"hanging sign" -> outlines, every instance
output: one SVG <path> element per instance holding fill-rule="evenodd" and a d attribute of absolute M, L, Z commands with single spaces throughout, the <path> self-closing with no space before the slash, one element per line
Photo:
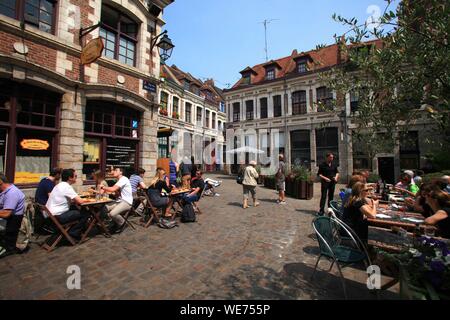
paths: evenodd
<path fill-rule="evenodd" d="M 46 150 L 49 148 L 49 144 L 48 141 L 44 140 L 36 139 L 23 139 L 20 143 L 20 144 L 23 149 L 30 150 Z"/>
<path fill-rule="evenodd" d="M 103 51 L 104 47 L 103 40 L 100 38 L 96 38 L 92 40 L 91 40 L 86 46 L 82 48 L 81 57 L 81 64 L 86 65 L 84 64 L 89 64 L 96 61 L 101 55 Z"/>

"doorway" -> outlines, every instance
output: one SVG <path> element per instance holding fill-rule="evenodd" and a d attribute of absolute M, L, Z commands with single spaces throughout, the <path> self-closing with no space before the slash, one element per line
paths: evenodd
<path fill-rule="evenodd" d="M 394 157 L 381 157 L 379 158 L 378 159 L 378 168 L 379 174 L 382 180 L 390 184 L 394 184 L 395 182 L 395 174 L 394 161 Z"/>

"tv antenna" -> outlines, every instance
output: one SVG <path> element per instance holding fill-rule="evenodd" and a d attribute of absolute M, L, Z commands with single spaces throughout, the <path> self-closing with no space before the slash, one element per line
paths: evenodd
<path fill-rule="evenodd" d="M 268 60 L 268 51 L 267 34 L 267 25 L 274 21 L 278 20 L 280 19 L 266 19 L 261 22 L 260 23 L 264 25 L 265 39 L 265 51 L 266 63 Z"/>

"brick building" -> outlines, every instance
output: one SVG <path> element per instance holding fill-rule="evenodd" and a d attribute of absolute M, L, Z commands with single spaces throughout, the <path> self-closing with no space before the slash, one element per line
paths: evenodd
<path fill-rule="evenodd" d="M 160 70 L 160 58 L 156 47 L 151 51 L 151 40 L 160 33 L 164 22 L 162 18 L 163 9 L 174 0 L 145 1 L 141 0 L 9 0 L 0 2 L 0 171 L 4 171 L 9 178 L 23 188 L 32 187 L 55 166 L 77 169 L 79 185 L 90 182 L 93 170 L 105 170 L 112 165 L 127 167 L 143 166 L 150 176 L 156 167 L 158 106 L 156 96 Z M 83 46 L 91 40 L 99 37 L 103 39 L 104 49 L 101 57 L 94 63 L 82 66 L 80 62 L 81 47 L 80 38 L 80 29 L 95 25 L 100 22 L 99 26 L 81 39 Z"/>
<path fill-rule="evenodd" d="M 239 140 L 234 142 L 234 147 L 248 145 L 265 151 L 261 158 L 273 157 L 276 141 L 278 141 L 279 152 L 285 154 L 288 165 L 303 165 L 311 169 L 313 173 L 317 173 L 319 164 L 324 161 L 327 152 L 333 152 L 340 167 L 341 175 L 344 180 L 355 170 L 370 169 L 379 174 L 387 181 L 393 182 L 403 169 L 418 169 L 427 165 L 425 155 L 431 149 L 426 140 L 429 133 L 426 129 L 430 126 L 430 121 L 423 117 L 410 127 L 408 142 L 401 143 L 392 150 L 381 153 L 370 159 L 365 151 L 352 144 L 352 114 L 357 111 L 358 102 L 357 97 L 349 93 L 338 93 L 327 88 L 320 81 L 319 74 L 337 65 L 345 62 L 345 57 L 336 44 L 318 49 L 300 53 L 295 50 L 288 56 L 246 68 L 240 72 L 242 77 L 232 88 L 224 91 L 227 113 L 227 129 L 242 130 Z M 330 112 L 328 108 L 321 108 L 324 104 L 336 109 Z M 366 44 L 380 46 L 380 42 L 369 42 Z M 277 138 L 274 137 L 273 131 L 278 131 Z M 233 165 L 232 171 L 236 171 L 237 165 Z M 238 163 L 239 159 L 235 158 L 233 163 Z"/>

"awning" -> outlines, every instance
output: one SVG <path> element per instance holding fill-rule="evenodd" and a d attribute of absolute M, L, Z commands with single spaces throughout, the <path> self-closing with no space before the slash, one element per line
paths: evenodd
<path fill-rule="evenodd" d="M 174 130 L 171 128 L 162 128 L 158 129 L 157 133 L 157 137 L 166 137 L 171 136 Z"/>

